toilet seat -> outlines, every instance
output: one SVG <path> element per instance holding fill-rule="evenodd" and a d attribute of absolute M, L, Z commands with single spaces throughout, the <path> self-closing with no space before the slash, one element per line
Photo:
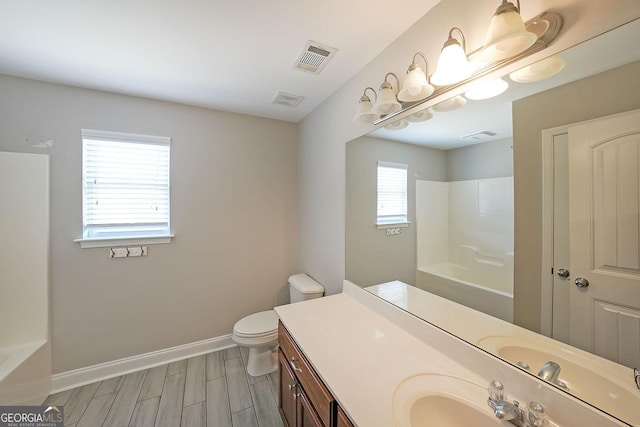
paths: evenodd
<path fill-rule="evenodd" d="M 278 322 L 279 318 L 274 310 L 269 310 L 256 313 L 245 317 L 238 321 L 234 326 L 233 332 L 236 336 L 244 338 L 259 338 L 277 335 L 278 329 Z"/>

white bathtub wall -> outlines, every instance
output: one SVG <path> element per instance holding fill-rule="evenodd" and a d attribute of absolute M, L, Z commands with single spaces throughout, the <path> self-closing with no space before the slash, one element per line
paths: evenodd
<path fill-rule="evenodd" d="M 0 405 L 40 405 L 51 390 L 51 345 L 49 339 L 49 155 L 0 152 L 0 198 L 2 205 L 0 212 L 0 234 L 2 241 L 0 248 Z"/>
<path fill-rule="evenodd" d="M 48 310 L 49 186 L 49 159 L 48 155 L 0 152 L 0 198 L 2 205 L 0 212 L 0 226 L 2 241 L 0 248 L 0 349 L 37 341 L 45 341 L 48 337 Z"/>
<path fill-rule="evenodd" d="M 418 270 L 428 270 L 430 266 L 451 264 L 449 270 L 454 269 L 456 273 L 453 277 L 463 281 L 470 282 L 508 294 L 513 294 L 513 177 L 504 177 L 450 182 L 418 181 L 416 188 L 417 252 Z"/>
<path fill-rule="evenodd" d="M 497 178 L 463 181 L 449 183 L 450 196 L 449 213 L 450 218 L 449 237 L 449 262 L 469 268 L 475 276 L 474 282 L 508 293 L 513 293 L 513 247 L 514 243 L 513 224 L 513 177 Z"/>
<path fill-rule="evenodd" d="M 498 178 L 450 182 L 450 204 L 449 208 L 451 225 L 449 229 L 451 246 L 450 259 L 454 262 L 462 263 L 467 251 L 460 246 L 471 246 L 478 249 L 479 259 L 483 257 L 490 261 L 493 257 L 497 263 L 513 251 L 513 177 L 508 177 Z"/>
<path fill-rule="evenodd" d="M 416 180 L 416 218 L 417 248 L 417 264 L 419 269 L 426 266 L 447 262 L 449 251 L 449 187 L 447 182 Z"/>

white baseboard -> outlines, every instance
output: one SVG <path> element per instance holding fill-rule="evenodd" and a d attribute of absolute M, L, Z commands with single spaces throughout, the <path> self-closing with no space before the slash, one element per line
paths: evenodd
<path fill-rule="evenodd" d="M 121 375 L 165 364 L 179 360 L 235 346 L 230 335 L 222 336 L 147 353 L 64 372 L 52 376 L 52 394 Z"/>

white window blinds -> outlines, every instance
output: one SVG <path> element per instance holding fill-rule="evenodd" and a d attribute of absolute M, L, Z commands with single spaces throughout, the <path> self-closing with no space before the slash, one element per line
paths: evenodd
<path fill-rule="evenodd" d="M 407 165 L 378 161 L 377 168 L 377 225 L 407 223 Z"/>
<path fill-rule="evenodd" d="M 166 236 L 170 234 L 170 184 L 169 180 L 170 152 L 170 138 L 89 130 L 82 129 L 83 149 L 83 238 L 88 239 Z"/>

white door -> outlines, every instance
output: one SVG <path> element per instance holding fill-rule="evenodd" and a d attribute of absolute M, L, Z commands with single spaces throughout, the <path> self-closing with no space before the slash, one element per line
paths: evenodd
<path fill-rule="evenodd" d="M 640 366 L 640 123 L 640 109 L 571 127 L 569 131 L 570 268 L 572 285 L 570 289 L 570 344 L 631 367 Z"/>

